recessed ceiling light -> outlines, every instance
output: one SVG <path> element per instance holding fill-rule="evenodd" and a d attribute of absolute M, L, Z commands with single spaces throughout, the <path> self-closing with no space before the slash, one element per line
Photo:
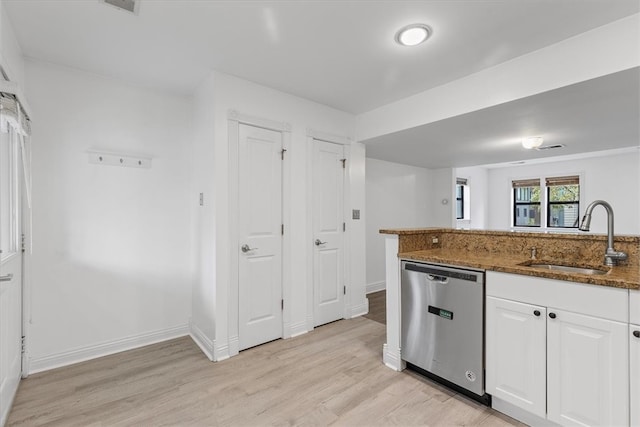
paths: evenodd
<path fill-rule="evenodd" d="M 432 32 L 431 28 L 429 26 L 422 24 L 412 24 L 402 28 L 396 33 L 395 38 L 396 42 L 404 46 L 415 46 L 420 44 L 427 40 L 431 36 Z"/>
<path fill-rule="evenodd" d="M 535 137 L 527 137 L 522 140 L 522 146 L 526 149 L 531 149 L 539 147 L 542 145 L 544 141 L 542 137 L 538 136 L 533 136 Z"/>

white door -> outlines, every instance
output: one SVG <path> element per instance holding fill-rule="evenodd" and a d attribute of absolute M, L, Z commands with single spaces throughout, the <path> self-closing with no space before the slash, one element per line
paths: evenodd
<path fill-rule="evenodd" d="M 543 418 L 546 418 L 546 308 L 487 296 L 486 303 L 486 387 L 488 393 Z"/>
<path fill-rule="evenodd" d="M 0 290 L 0 424 L 2 426 L 8 415 L 9 406 L 17 389 L 21 374 L 22 301 L 22 252 L 20 243 L 21 233 L 21 204 L 20 185 L 22 174 L 21 161 L 18 141 L 14 131 L 10 128 L 8 133 L 0 132 Z"/>
<path fill-rule="evenodd" d="M 314 295 L 314 324 L 316 326 L 344 318 L 345 281 L 344 262 L 344 187 L 345 165 L 344 146 L 314 139 L 313 156 L 313 231 L 314 263 L 313 267 Z"/>
<path fill-rule="evenodd" d="M 629 424 L 629 414 L 628 393 L 629 387 L 628 354 L 628 324 L 548 308 L 547 329 L 547 381 L 548 385 L 547 404 L 548 419 L 562 425 L 599 426 L 623 426 Z"/>
<path fill-rule="evenodd" d="M 640 325 L 629 324 L 630 350 L 630 373 L 629 377 L 631 382 L 630 387 L 631 421 L 631 426 L 636 427 L 640 427 Z"/>
<path fill-rule="evenodd" d="M 239 125 L 239 215 L 238 220 L 239 240 L 237 249 L 239 253 L 239 346 L 241 350 L 282 337 L 282 161 L 282 133 L 246 125 Z"/>

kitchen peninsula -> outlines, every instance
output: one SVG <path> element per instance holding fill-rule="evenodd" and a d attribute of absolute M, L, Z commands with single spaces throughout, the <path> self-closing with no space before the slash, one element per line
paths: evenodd
<path fill-rule="evenodd" d="M 605 266 L 603 262 L 607 243 L 607 236 L 587 234 L 568 234 L 426 228 L 379 230 L 386 238 L 387 341 L 383 348 L 383 362 L 392 369 L 403 370 L 406 364 L 401 347 L 402 324 L 401 282 L 404 275 L 402 262 L 408 261 L 485 271 L 485 342 L 486 392 L 492 396 L 492 407 L 528 424 L 553 423 L 564 424 L 635 425 L 639 422 L 638 409 L 640 339 L 636 336 L 640 315 L 640 236 L 615 236 L 615 248 L 628 254 L 627 260 L 615 266 Z M 446 307 L 441 307 L 436 322 L 446 321 Z"/>

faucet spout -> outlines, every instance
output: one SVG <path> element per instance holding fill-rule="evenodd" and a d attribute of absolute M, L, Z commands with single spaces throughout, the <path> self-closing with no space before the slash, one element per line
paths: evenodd
<path fill-rule="evenodd" d="M 607 212 L 607 248 L 605 252 L 605 257 L 604 261 L 605 265 L 611 266 L 615 265 L 620 261 L 627 260 L 627 253 L 615 251 L 613 247 L 614 235 L 614 215 L 612 207 L 608 202 L 601 200 L 595 200 L 588 206 L 586 210 L 579 228 L 582 231 L 589 231 L 592 213 L 594 208 L 599 205 L 603 206 Z"/>

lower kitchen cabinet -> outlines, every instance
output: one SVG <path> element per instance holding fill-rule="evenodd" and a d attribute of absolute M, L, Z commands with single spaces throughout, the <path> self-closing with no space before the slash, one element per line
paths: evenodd
<path fill-rule="evenodd" d="M 640 403 L 640 337 L 629 352 L 628 291 L 547 279 L 487 272 L 486 318 L 486 388 L 500 410 L 530 424 L 544 424 L 544 419 L 562 425 L 599 426 L 628 426 L 630 422 L 629 378 L 632 377 L 632 421 L 639 427 L 638 407 Z"/>
<path fill-rule="evenodd" d="M 493 297 L 486 297 L 486 391 L 494 397 L 498 397 L 544 419 L 546 411 L 546 308 Z"/>
<path fill-rule="evenodd" d="M 548 308 L 547 327 L 547 419 L 563 425 L 620 426 L 628 425 L 628 405 L 627 401 L 628 379 L 627 371 L 628 361 L 626 349 L 628 324 Z"/>
<path fill-rule="evenodd" d="M 629 327 L 630 345 L 630 373 L 629 377 L 631 382 L 630 385 L 631 425 L 635 427 L 640 427 L 640 325 L 631 324 Z"/>

